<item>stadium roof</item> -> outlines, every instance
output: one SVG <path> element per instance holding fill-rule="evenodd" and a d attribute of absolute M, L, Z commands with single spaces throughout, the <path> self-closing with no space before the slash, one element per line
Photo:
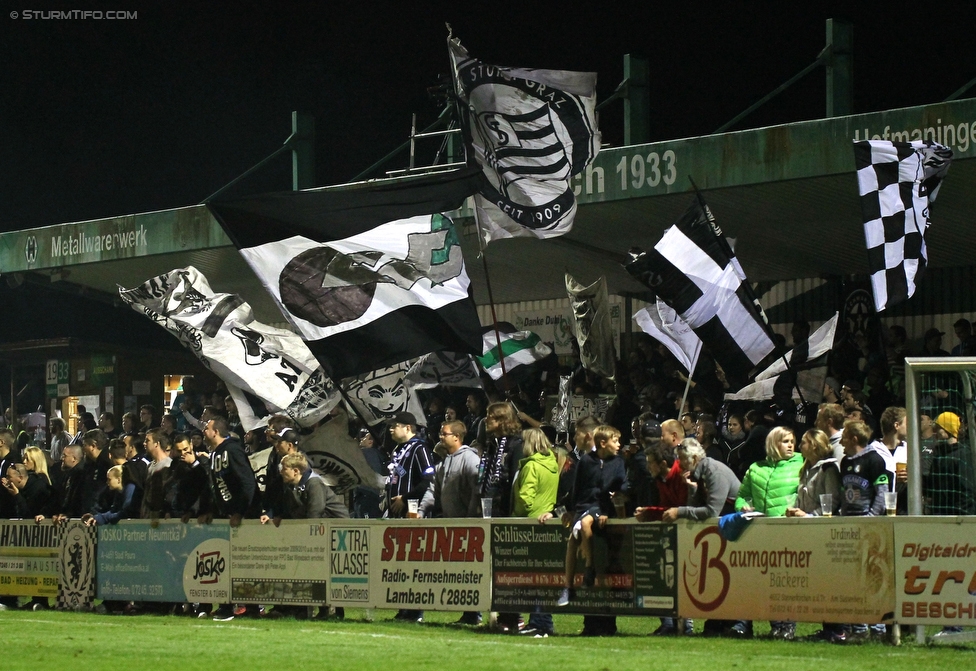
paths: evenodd
<path fill-rule="evenodd" d="M 495 242 L 485 252 L 496 303 L 565 297 L 563 275 L 567 270 L 585 284 L 606 275 L 610 292 L 641 294 L 645 289 L 630 279 L 619 263 L 632 245 L 650 249 L 690 203 L 693 178 L 727 236 L 736 238 L 736 251 L 751 282 L 866 273 L 867 267 L 851 141 L 868 137 L 910 140 L 932 138 L 951 147 L 956 157 L 933 208 L 932 225 L 927 239 L 930 263 L 934 267 L 972 266 L 972 217 L 976 208 L 976 99 L 965 100 L 647 144 L 603 149 L 591 167 L 574 181 L 580 206 L 573 232 L 563 238 L 548 240 L 515 239 Z M 58 225 L 0 234 L 0 274 L 29 273 L 111 294 L 173 269 L 193 265 L 206 275 L 215 291 L 241 294 L 252 306 L 258 319 L 280 323 L 281 315 L 204 204 L 175 209 Z M 487 303 L 484 273 L 468 211 L 459 213 L 468 218 L 462 242 L 477 302 Z M 357 185 L 338 185 L 325 189 L 351 189 Z"/>

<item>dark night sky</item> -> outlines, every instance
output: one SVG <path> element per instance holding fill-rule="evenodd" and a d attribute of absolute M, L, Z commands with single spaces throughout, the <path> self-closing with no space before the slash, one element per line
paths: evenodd
<path fill-rule="evenodd" d="M 141 3 L 122 0 L 110 4 L 70 3 L 61 7 L 137 10 L 136 21 L 10 19 L 11 8 L 0 13 L 0 230 L 10 230 L 195 204 L 279 147 L 290 131 L 290 112 L 297 109 L 313 113 L 317 126 L 317 185 L 345 182 L 407 138 L 412 111 L 424 127 L 439 113 L 425 90 L 448 71 L 444 22 L 448 21 L 472 55 L 492 64 L 597 71 L 599 100 L 610 95 L 622 78 L 623 54 L 632 53 L 650 58 L 653 140 L 708 134 L 813 61 L 825 43 L 825 18 L 843 18 L 854 22 L 855 113 L 941 101 L 976 75 L 970 32 L 976 24 L 974 3 L 939 3 L 931 17 L 917 16 L 919 4 L 847 2 L 835 11 L 823 4 L 790 2 L 642 2 L 639 9 L 623 9 L 627 3 L 517 3 L 407 2 L 373 3 Z M 740 128 L 815 118 L 824 114 L 824 75 L 821 69 L 744 122 Z M 290 159 L 283 157 L 236 192 L 290 189 Z M 622 104 L 605 109 L 600 122 L 606 143 L 622 144 Z M 406 155 L 388 167 L 405 167 Z"/>

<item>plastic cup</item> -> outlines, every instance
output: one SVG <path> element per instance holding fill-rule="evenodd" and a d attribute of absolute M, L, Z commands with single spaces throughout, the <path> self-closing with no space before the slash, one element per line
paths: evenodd
<path fill-rule="evenodd" d="M 886 516 L 895 516 L 897 511 L 897 492 L 885 492 L 884 497 L 885 501 Z"/>
<path fill-rule="evenodd" d="M 412 519 L 419 518 L 419 500 L 415 499 L 408 499 L 407 504 L 407 517 Z"/>
<path fill-rule="evenodd" d="M 825 494 L 821 494 L 820 497 L 821 508 L 822 512 L 822 516 L 827 517 L 832 517 L 832 503 L 833 495 L 829 493 Z"/>
<path fill-rule="evenodd" d="M 486 497 L 481 499 L 482 507 L 483 518 L 487 519 L 492 517 L 492 497 Z"/>

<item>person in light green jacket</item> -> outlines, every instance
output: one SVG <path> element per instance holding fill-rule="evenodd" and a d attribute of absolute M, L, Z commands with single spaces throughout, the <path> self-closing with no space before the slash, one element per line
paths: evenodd
<path fill-rule="evenodd" d="M 787 508 L 795 506 L 800 472 L 803 465 L 803 456 L 795 451 L 795 437 L 793 431 L 786 427 L 776 427 L 769 432 L 766 442 L 766 459 L 751 465 L 742 482 L 735 504 L 736 511 L 743 512 L 754 510 L 771 517 L 785 516 Z"/>
<path fill-rule="evenodd" d="M 554 448 L 543 432 L 535 427 L 523 431 L 522 438 L 523 457 L 519 463 L 519 470 L 513 489 L 513 516 L 537 518 L 544 513 L 550 513 L 555 507 L 559 481 L 559 469 Z M 541 638 L 546 638 L 554 633 L 554 623 L 550 613 L 542 612 L 538 605 L 529 616 L 527 625 L 517 633 L 523 636 Z"/>
<path fill-rule="evenodd" d="M 775 427 L 768 434 L 765 447 L 767 458 L 750 466 L 741 484 L 735 506 L 737 511 L 744 512 L 755 510 L 771 517 L 785 516 L 787 509 L 795 507 L 800 474 L 804 461 L 802 454 L 795 452 L 795 436 L 791 428 L 784 427 Z M 791 640 L 795 638 L 795 621 L 771 621 L 771 634 L 774 639 Z"/>
<path fill-rule="evenodd" d="M 514 517 L 537 517 L 543 513 L 550 512 L 555 506 L 559 480 L 559 472 L 555 452 L 550 442 L 541 430 L 533 428 L 523 431 L 523 457 L 520 462 L 519 472 L 514 488 Z"/>

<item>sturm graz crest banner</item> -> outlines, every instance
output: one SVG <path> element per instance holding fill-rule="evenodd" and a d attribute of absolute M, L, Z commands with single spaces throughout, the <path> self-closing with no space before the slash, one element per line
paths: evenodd
<path fill-rule="evenodd" d="M 468 159 L 481 167 L 484 179 L 480 191 L 475 197 L 479 223 L 484 241 L 512 237 L 553 237 L 567 233 L 571 228 L 576 209 L 575 197 L 569 180 L 593 161 L 601 146 L 595 110 L 596 73 L 502 67 L 483 63 L 470 57 L 458 40 L 449 36 L 449 46 L 462 118 L 461 124 L 469 154 Z"/>

